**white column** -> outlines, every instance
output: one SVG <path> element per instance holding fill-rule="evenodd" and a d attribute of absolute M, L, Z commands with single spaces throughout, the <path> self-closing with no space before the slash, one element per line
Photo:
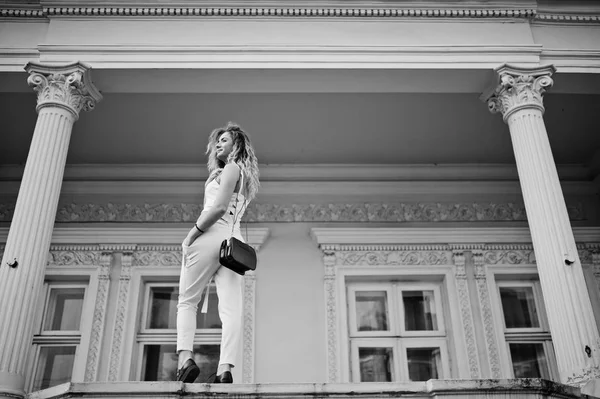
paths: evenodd
<path fill-rule="evenodd" d="M 58 67 L 29 63 L 25 68 L 29 75 L 28 82 L 38 94 L 38 117 L 13 216 L 0 269 L 0 398 L 22 397 L 24 393 L 25 367 L 29 350 L 32 344 L 33 320 L 42 283 L 54 224 L 72 127 L 81 109 L 90 110 L 102 97 L 90 80 L 89 67 L 79 63 Z"/>
<path fill-rule="evenodd" d="M 586 287 L 584 276 L 547 134 L 543 118 L 543 93 L 553 82 L 550 76 L 556 70 L 551 66 L 534 69 L 519 68 L 505 65 L 497 69 L 499 81 L 494 91 L 488 99 L 488 105 L 491 112 L 501 112 L 509 127 L 521 186 L 537 262 L 539 276 L 547 311 L 561 382 L 574 385 L 579 385 L 600 376 L 600 342 L 591 302 Z"/>

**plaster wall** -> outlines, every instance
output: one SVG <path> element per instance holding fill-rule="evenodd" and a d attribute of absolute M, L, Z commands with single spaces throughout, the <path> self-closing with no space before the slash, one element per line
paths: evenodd
<path fill-rule="evenodd" d="M 207 19 L 137 19 L 133 20 L 92 18 L 94 19 L 52 19 L 44 44 L 51 45 L 138 45 L 142 46 L 189 45 L 217 46 L 268 45 L 304 46 L 308 45 L 324 47 L 340 45 L 363 46 L 448 45 L 513 45 L 534 44 L 528 22 L 519 20 L 490 21 L 444 20 L 433 22 L 393 19 L 347 19 L 343 18 L 311 20 L 295 18 L 276 19 L 264 18 L 241 19 L 231 18 Z"/>
<path fill-rule="evenodd" d="M 261 248 L 259 255 L 259 266 L 256 275 L 255 379 L 256 383 L 309 382 L 326 382 L 326 337 L 324 292 L 323 287 L 324 268 L 320 250 L 309 234 L 311 225 L 304 223 L 293 224 L 283 223 L 270 223 L 260 227 L 269 227 L 269 237 Z"/>
<path fill-rule="evenodd" d="M 581 26 L 549 24 L 532 24 L 531 30 L 535 43 L 540 44 L 546 49 L 592 50 L 596 50 L 600 49 L 600 26 Z"/>
<path fill-rule="evenodd" d="M 15 48 L 28 48 L 35 49 L 38 45 L 45 42 L 49 24 L 47 20 L 29 20 L 25 22 L 9 22 L 3 21 L 0 25 L 0 49 L 0 53 L 4 52 L 6 49 Z"/>

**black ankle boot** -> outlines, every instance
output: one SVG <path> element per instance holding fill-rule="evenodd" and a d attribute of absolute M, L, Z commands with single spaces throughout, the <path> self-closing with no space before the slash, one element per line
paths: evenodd
<path fill-rule="evenodd" d="M 221 374 L 216 376 L 214 382 L 215 383 L 229 383 L 229 384 L 233 383 L 233 380 L 232 375 L 230 371 L 226 371 Z"/>
<path fill-rule="evenodd" d="M 194 360 L 190 358 L 183 364 L 182 368 L 177 371 L 177 381 L 182 381 L 185 383 L 193 383 L 199 375 L 200 371 Z"/>

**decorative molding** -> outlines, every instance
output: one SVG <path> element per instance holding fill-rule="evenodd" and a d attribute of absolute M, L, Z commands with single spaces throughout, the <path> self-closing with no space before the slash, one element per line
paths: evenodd
<path fill-rule="evenodd" d="M 335 251 L 333 256 L 337 265 L 351 266 L 362 265 L 376 266 L 383 265 L 420 265 L 424 266 L 433 265 L 447 265 L 451 264 L 451 255 L 450 251 L 399 251 L 395 250 L 389 251 L 378 250 L 374 251 Z"/>
<path fill-rule="evenodd" d="M 70 111 L 76 120 L 78 119 L 80 110 L 90 111 L 93 110 L 97 102 L 101 101 L 102 96 L 92 82 L 90 74 L 90 66 L 79 62 L 62 66 L 52 66 L 30 62 L 24 67 L 30 75 L 27 80 L 28 84 L 38 93 L 36 110 L 39 112 L 42 108 L 49 106 L 64 108 Z"/>
<path fill-rule="evenodd" d="M 254 272 L 250 272 L 243 276 L 244 285 L 243 320 L 243 370 L 242 383 L 249 384 L 254 383 L 254 357 L 255 337 L 254 333 L 255 321 L 255 298 L 256 276 Z"/>
<path fill-rule="evenodd" d="M 345 204 L 336 203 L 320 204 L 271 204 L 251 203 L 242 220 L 249 222 L 391 222 L 397 223 L 408 222 L 478 222 L 501 221 L 527 221 L 524 204 L 510 203 L 418 203 L 367 203 Z M 146 203 L 142 204 L 120 203 L 95 204 L 91 203 L 82 204 L 71 203 L 60 207 L 55 218 L 57 223 L 114 222 L 154 223 L 163 222 L 194 222 L 202 210 L 199 204 L 180 203 Z M 568 206 L 568 213 L 571 220 L 578 221 L 586 219 L 582 203 Z M 13 220 L 14 204 L 0 204 L 0 222 Z"/>
<path fill-rule="evenodd" d="M 156 250 L 134 251 L 133 253 L 132 266 L 158 266 L 181 267 L 182 261 L 182 252 L 180 247 L 178 250 L 164 251 Z"/>
<path fill-rule="evenodd" d="M 125 324 L 125 316 L 129 299 L 131 272 L 133 257 L 133 253 L 123 253 L 121 259 L 121 274 L 119 280 L 119 290 L 117 306 L 111 351 L 110 356 L 108 381 L 116 381 L 120 380 L 120 374 L 122 362 L 121 354 L 122 352 L 124 324 Z"/>
<path fill-rule="evenodd" d="M 470 377 L 476 379 L 481 377 L 478 353 L 476 341 L 474 323 L 467 279 L 465 257 L 463 251 L 455 250 L 453 253 L 454 271 L 458 293 L 462 321 L 469 362 Z"/>
<path fill-rule="evenodd" d="M 534 250 L 485 250 L 482 255 L 484 264 L 495 265 L 499 264 L 508 265 L 536 264 L 535 255 Z"/>
<path fill-rule="evenodd" d="M 85 246 L 78 248 L 76 246 L 62 247 L 51 247 L 48 256 L 47 265 L 60 266 L 94 266 L 101 265 L 102 261 L 102 253 L 97 250 L 93 250 L 93 247 Z"/>
<path fill-rule="evenodd" d="M 471 249 L 532 249 L 532 241 L 529 228 L 525 227 L 482 227 L 429 227 L 425 228 L 417 227 L 406 228 L 356 227 L 347 228 L 343 227 L 313 227 L 311 231 L 311 236 L 321 248 L 329 248 L 336 249 L 340 246 L 353 250 L 353 248 L 376 248 L 383 245 L 392 248 L 402 248 L 406 246 L 426 249 L 431 246 L 442 245 L 447 250 L 465 245 Z M 580 243 L 595 243 L 600 241 L 600 227 L 573 227 L 574 239 Z"/>
<path fill-rule="evenodd" d="M 327 330 L 327 382 L 332 383 L 340 382 L 339 379 L 338 344 L 337 307 L 336 270 L 331 261 L 332 261 L 328 254 L 324 252 L 325 271 L 324 278 L 324 287 L 326 308 Z"/>
<path fill-rule="evenodd" d="M 99 357 L 101 342 L 104 332 L 105 318 L 108 300 L 108 293 L 110 285 L 109 277 L 111 264 L 113 257 L 112 252 L 102 252 L 99 257 L 100 263 L 98 267 L 98 286 L 94 311 L 86 368 L 84 382 L 93 382 L 97 380 L 97 375 L 100 357 Z"/>
<path fill-rule="evenodd" d="M 0 9 L 0 17 L 5 18 L 47 18 L 47 13 L 43 9 L 23 6 L 18 7 L 12 6 L 2 6 Z"/>
<path fill-rule="evenodd" d="M 320 247 L 323 251 L 361 252 L 384 251 L 448 251 L 451 249 L 449 245 L 438 244 L 404 245 L 375 245 L 371 244 L 361 245 L 350 245 L 328 244 L 321 244 Z"/>
<path fill-rule="evenodd" d="M 600 13 L 579 14 L 563 13 L 558 13 L 542 12 L 538 11 L 535 15 L 534 20 L 537 21 L 571 23 L 595 23 L 600 22 Z"/>
<path fill-rule="evenodd" d="M 132 252 L 136 250 L 157 251 L 174 251 L 181 250 L 181 242 L 190 229 L 189 224 L 182 227 L 164 227 L 160 225 L 146 225 L 137 227 L 123 226 L 118 224 L 109 227 L 103 226 L 90 226 L 86 227 L 72 226 L 54 226 L 51 249 L 69 251 L 93 251 Z M 242 228 L 242 233 L 247 242 L 254 247 L 259 249 L 266 240 L 269 234 L 269 228 L 261 227 Z M 0 228 L 0 243 L 5 243 L 8 235 L 8 228 Z M 140 245 L 133 243 L 145 243 Z"/>
<path fill-rule="evenodd" d="M 250 5 L 246 7 L 187 7 L 177 6 L 173 7 L 157 6 L 110 7 L 74 6 L 66 5 L 58 7 L 27 8 L 23 7 L 5 6 L 0 9 L 0 16 L 14 18 L 73 17 L 90 16 L 155 17 L 246 17 L 263 18 L 267 17 L 346 18 L 350 17 L 367 18 L 457 18 L 482 19 L 493 18 L 530 18 L 535 16 L 536 12 L 535 8 L 503 7 L 492 9 L 485 7 L 457 7 L 451 5 L 445 8 L 434 7 L 412 8 L 383 8 L 366 5 L 356 5 L 352 8 L 346 7 L 281 7 Z"/>
<path fill-rule="evenodd" d="M 493 314 L 491 308 L 491 303 L 488 290 L 484 252 L 475 250 L 472 253 L 475 266 L 475 275 L 477 291 L 480 304 L 481 312 L 484 328 L 485 337 L 492 378 L 502 378 L 499 352 L 496 338 Z"/>
<path fill-rule="evenodd" d="M 550 88 L 554 83 L 550 76 L 557 70 L 553 65 L 536 68 L 522 68 L 506 64 L 496 69 L 498 81 L 493 93 L 486 99 L 490 112 L 495 113 L 502 113 L 505 122 L 516 111 L 523 109 L 537 109 L 544 113 L 543 98 L 546 88 Z"/>

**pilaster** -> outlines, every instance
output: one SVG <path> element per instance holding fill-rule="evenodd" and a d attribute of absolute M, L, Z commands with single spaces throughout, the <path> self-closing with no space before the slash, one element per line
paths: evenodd
<path fill-rule="evenodd" d="M 481 377 L 477 347 L 472 309 L 469 293 L 466 268 L 465 255 L 463 249 L 453 249 L 454 274 L 458 293 L 462 322 L 465 338 L 468 354 L 470 377 L 475 379 Z"/>
<path fill-rule="evenodd" d="M 543 94 L 553 83 L 551 76 L 555 69 L 551 66 L 534 69 L 521 68 L 505 65 L 497 69 L 498 83 L 487 100 L 490 111 L 502 113 L 504 120 L 509 126 L 521 186 L 537 262 L 540 281 L 544 297 L 547 302 L 549 323 L 557 360 L 561 382 L 574 385 L 580 385 L 592 379 L 600 378 L 600 338 L 588 292 L 580 287 L 586 287 L 582 266 L 579 257 L 543 118 Z"/>
<path fill-rule="evenodd" d="M 0 398 L 24 396 L 25 364 L 32 340 L 34 306 L 37 302 L 42 283 L 59 197 L 73 123 L 77 120 L 81 109 L 91 110 L 102 97 L 92 83 L 89 74 L 89 67 L 79 63 L 62 66 L 46 66 L 29 62 L 25 69 L 30 75 L 27 81 L 37 93 L 37 107 L 38 117 L 31 144 L 0 269 L 0 343 Z"/>
<path fill-rule="evenodd" d="M 114 329 L 111 349 L 110 354 L 108 381 L 118 381 L 121 379 L 120 374 L 121 373 L 123 341 L 126 318 L 127 308 L 130 301 L 131 274 L 134 257 L 133 250 L 136 246 L 130 246 L 132 247 L 123 251 L 121 258 L 121 272 L 119 280 L 119 292 L 117 302 L 117 306 Z"/>
<path fill-rule="evenodd" d="M 86 365 L 85 378 L 85 382 L 93 382 L 97 380 L 99 362 L 102 338 L 104 334 L 105 319 L 108 300 L 108 296 L 110 281 L 109 277 L 111 264 L 113 257 L 113 252 L 106 251 L 101 253 L 100 258 L 100 264 L 98 267 L 98 287 L 96 295 L 90 341 Z"/>
<path fill-rule="evenodd" d="M 339 382 L 339 375 L 338 346 L 337 307 L 336 270 L 335 266 L 336 262 L 336 258 L 335 251 L 328 249 L 322 248 L 325 269 L 324 276 L 324 288 L 326 309 L 327 331 L 327 381 L 331 383 L 335 382 Z"/>
<path fill-rule="evenodd" d="M 482 250 L 473 250 L 473 257 L 477 294 L 480 303 L 481 313 L 483 324 L 487 353 L 489 361 L 489 365 L 492 378 L 502 378 L 502 373 L 500 363 L 500 359 L 496 334 L 494 324 L 492 308 L 489 293 L 486 271 L 484 254 Z"/>

